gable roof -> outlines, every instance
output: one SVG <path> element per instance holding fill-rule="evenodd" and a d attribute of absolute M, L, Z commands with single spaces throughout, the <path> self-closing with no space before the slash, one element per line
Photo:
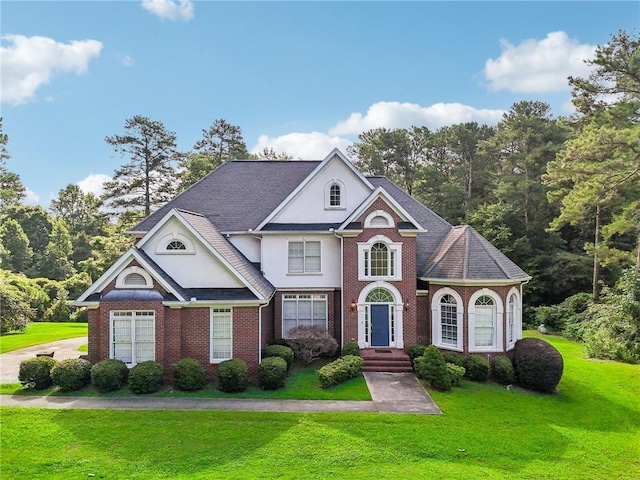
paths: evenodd
<path fill-rule="evenodd" d="M 321 162 L 317 161 L 228 161 L 153 213 L 132 229 L 132 233 L 147 233 L 173 208 L 196 212 L 207 218 L 219 231 L 226 232 L 248 231 L 257 227 L 288 197 Z"/>
<path fill-rule="evenodd" d="M 531 278 L 513 262 L 471 227 L 467 225 L 452 227 L 434 253 L 427 261 L 420 276 L 424 279 L 475 281 L 489 280 L 494 281 L 525 281 Z"/>

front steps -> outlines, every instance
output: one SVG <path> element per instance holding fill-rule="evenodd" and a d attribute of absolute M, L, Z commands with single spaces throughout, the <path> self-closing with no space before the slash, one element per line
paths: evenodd
<path fill-rule="evenodd" d="M 360 354 L 364 360 L 363 372 L 412 372 L 412 368 L 410 358 L 403 350 L 385 347 L 380 347 L 376 348 L 368 348 L 360 350 Z"/>

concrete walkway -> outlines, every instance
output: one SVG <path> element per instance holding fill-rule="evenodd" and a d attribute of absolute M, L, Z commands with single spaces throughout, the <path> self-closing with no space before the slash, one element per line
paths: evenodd
<path fill-rule="evenodd" d="M 88 338 L 86 336 L 56 341 L 16 350 L 6 353 L 0 354 L 0 383 L 18 383 L 19 366 L 22 361 L 26 359 L 35 357 L 37 353 L 45 351 L 54 351 L 54 359 L 59 360 L 74 358 L 78 358 L 82 353 L 77 350 L 80 346 L 88 343 Z"/>
<path fill-rule="evenodd" d="M 367 383 L 372 399 L 380 413 L 403 413 L 426 414 L 443 414 L 439 408 L 413 373 L 364 372 L 363 374 Z"/>

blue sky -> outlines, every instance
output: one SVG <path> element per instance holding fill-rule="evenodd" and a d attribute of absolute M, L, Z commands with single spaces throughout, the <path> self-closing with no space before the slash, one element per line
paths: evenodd
<path fill-rule="evenodd" d="M 630 31 L 640 26 L 640 2 L 229 2 L 176 0 L 36 2 L 3 0 L 0 4 L 2 76 L 0 86 L 4 132 L 9 135 L 9 170 L 19 173 L 29 192 L 26 202 L 47 205 L 69 183 L 78 183 L 84 190 L 98 192 L 102 181 L 125 162 L 103 141 L 106 136 L 124 132 L 124 120 L 138 114 L 163 122 L 168 129 L 177 133 L 179 149 L 189 151 L 207 127 L 218 117 L 241 127 L 249 151 L 261 151 L 266 145 L 304 159 L 322 159 L 334 146 L 344 149 L 363 131 L 378 127 L 440 126 L 468 121 L 495 124 L 515 101 L 540 100 L 549 103 L 555 116 L 571 113 L 567 75 L 588 75 L 583 60 L 621 28 Z"/>

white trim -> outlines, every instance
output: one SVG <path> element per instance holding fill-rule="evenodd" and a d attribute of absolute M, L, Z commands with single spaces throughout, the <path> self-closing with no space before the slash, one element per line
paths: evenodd
<path fill-rule="evenodd" d="M 520 284 L 521 282 L 525 282 L 531 279 L 533 277 L 529 277 L 521 279 L 484 280 L 446 279 L 432 277 L 419 277 L 420 280 L 438 285 L 471 286 L 507 286 Z"/>
<path fill-rule="evenodd" d="M 135 309 L 116 309 L 112 310 L 109 310 L 109 358 L 114 359 L 114 316 L 113 314 L 117 312 L 130 312 L 132 313 L 131 317 L 123 317 L 126 318 L 130 318 L 131 322 L 131 362 L 125 364 L 130 367 L 134 366 L 138 363 L 135 354 L 135 347 L 136 343 L 135 338 L 135 330 L 134 325 L 137 312 L 153 312 L 153 358 L 150 359 L 155 361 L 156 345 L 156 340 L 155 336 L 156 332 L 156 314 L 155 310 Z M 144 317 L 148 319 L 148 315 Z"/>
<path fill-rule="evenodd" d="M 332 179 L 325 185 L 324 210 L 346 210 L 346 188 L 344 184 L 341 180 L 337 179 Z M 340 203 L 337 205 L 331 205 L 331 190 L 333 186 L 338 186 L 340 195 L 339 197 Z"/>
<path fill-rule="evenodd" d="M 500 296 L 493 290 L 487 288 L 483 288 L 473 293 L 469 300 L 468 309 L 468 346 L 469 352 L 504 352 L 503 334 L 505 321 L 503 302 Z M 494 302 L 494 325 L 493 346 L 475 346 L 475 314 L 476 308 L 475 303 L 478 298 L 485 295 L 491 297 Z"/>
<path fill-rule="evenodd" d="M 325 304 L 324 321 L 324 328 L 328 333 L 328 312 L 329 306 L 328 295 L 325 293 L 321 294 L 317 293 L 282 293 L 281 298 L 281 316 L 280 320 L 281 324 L 281 330 L 282 338 L 287 338 L 284 325 L 284 307 L 285 301 L 291 301 L 295 298 L 285 298 L 286 296 L 295 297 L 296 303 L 296 326 L 299 326 L 300 319 L 299 316 L 298 303 L 301 299 L 300 296 L 308 296 L 311 303 L 311 323 L 314 327 L 313 314 L 313 308 L 314 300 L 319 301 L 323 300 Z M 308 300 L 305 297 L 301 300 Z"/>
<path fill-rule="evenodd" d="M 149 289 L 153 288 L 153 282 L 152 278 L 146 270 L 140 267 L 136 266 L 130 266 L 121 271 L 116 278 L 116 282 L 115 287 L 121 289 Z M 142 276 L 146 282 L 145 285 L 131 285 L 126 283 L 127 277 L 132 274 L 137 274 Z"/>
<path fill-rule="evenodd" d="M 164 236 L 158 243 L 156 247 L 155 253 L 159 255 L 186 255 L 190 254 L 192 255 L 196 253 L 192 242 L 184 235 L 177 232 L 173 232 L 169 234 Z M 183 250 L 167 250 L 167 246 L 174 241 L 178 241 L 183 243 L 186 248 Z"/>
<path fill-rule="evenodd" d="M 296 238 L 296 239 L 287 239 L 287 275 L 322 275 L 322 240 L 316 239 Z M 290 262 L 291 258 L 290 253 L 290 245 L 293 243 L 302 243 L 302 271 L 290 271 Z M 318 270 L 311 270 L 307 271 L 306 262 L 307 264 L 307 243 L 319 243 L 319 263 Z"/>
<path fill-rule="evenodd" d="M 402 281 L 402 243 L 393 241 L 384 235 L 375 235 L 366 242 L 358 242 L 358 281 L 364 281 L 381 280 L 398 281 Z M 393 257 L 394 263 L 394 271 L 392 275 L 374 276 L 370 274 L 371 268 L 371 247 L 377 243 L 382 243 L 386 245 L 388 249 L 389 259 L 389 264 L 388 268 L 391 268 L 391 260 Z M 369 256 L 369 273 L 365 273 L 365 255 Z"/>
<path fill-rule="evenodd" d="M 462 352 L 464 349 L 463 343 L 464 335 L 464 303 L 462 298 L 458 292 L 448 287 L 443 287 L 436 291 L 432 298 L 431 307 L 432 329 L 432 343 L 439 348 Z M 442 342 L 441 302 L 441 299 L 446 295 L 450 295 L 455 298 L 456 302 L 457 340 L 456 346 Z"/>
<path fill-rule="evenodd" d="M 364 228 L 395 228 L 395 222 L 392 216 L 387 212 L 383 210 L 377 210 L 370 213 L 366 218 L 364 224 Z M 377 217 L 382 217 L 388 222 L 384 225 L 372 225 L 372 220 Z"/>
<path fill-rule="evenodd" d="M 373 185 L 362 175 L 339 149 L 334 148 L 329 154 L 287 197 L 283 202 L 279 205 L 257 226 L 255 230 L 260 230 L 281 212 L 321 171 L 325 169 L 328 164 L 335 158 L 337 158 L 354 173 L 359 180 L 370 190 L 373 191 L 374 189 Z"/>
<path fill-rule="evenodd" d="M 513 287 L 507 295 L 507 306 L 505 314 L 505 322 L 507 334 L 506 339 L 507 348 L 505 349 L 508 351 L 514 348 L 517 341 L 522 338 L 522 303 L 519 289 Z M 515 298 L 515 308 L 514 331 L 513 340 L 509 343 L 509 316 L 510 300 L 513 295 Z"/>
<path fill-rule="evenodd" d="M 234 328 L 233 313 L 233 308 L 226 306 L 210 306 L 210 320 L 209 341 L 210 351 L 209 360 L 211 364 L 217 364 L 230 359 L 233 358 L 233 332 Z M 228 310 L 230 318 L 230 353 L 229 357 L 221 358 L 213 358 L 213 349 L 214 345 L 213 338 L 213 328 L 214 310 Z"/>
<path fill-rule="evenodd" d="M 360 348 L 366 348 L 371 346 L 369 340 L 368 342 L 366 336 L 368 305 L 366 299 L 369 293 L 376 288 L 382 288 L 389 291 L 394 296 L 394 303 L 389 304 L 394 310 L 394 314 L 393 319 L 395 324 L 394 343 L 389 338 L 389 347 L 394 348 L 404 348 L 403 325 L 404 301 L 400 292 L 394 285 L 384 281 L 375 281 L 363 287 L 359 294 L 357 303 L 358 321 L 358 344 Z M 391 311 L 389 317 L 389 322 L 392 322 Z M 389 327 L 389 334 L 391 338 L 391 324 Z"/>

